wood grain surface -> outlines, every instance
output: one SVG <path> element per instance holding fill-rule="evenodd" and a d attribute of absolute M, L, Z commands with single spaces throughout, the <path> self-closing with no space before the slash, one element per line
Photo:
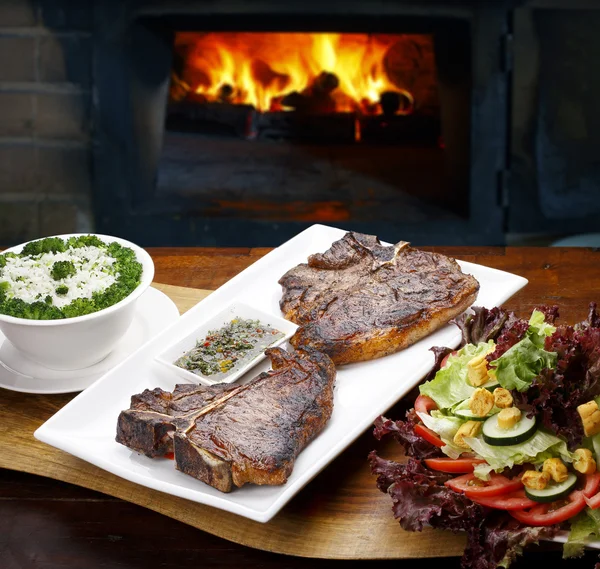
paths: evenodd
<path fill-rule="evenodd" d="M 390 459 L 399 455 L 397 445 L 391 441 L 377 442 L 368 431 L 310 483 L 269 523 L 263 524 L 137 486 L 35 440 L 32 434 L 37 427 L 71 399 L 72 395 L 39 396 L 0 390 L 0 467 L 6 470 L 0 480 L 0 496 L 10 496 L 0 502 L 0 521 L 7 515 L 22 517 L 36 507 L 28 496 L 52 492 L 69 494 L 70 489 L 55 482 L 8 471 L 21 471 L 63 481 L 140 505 L 230 541 L 265 551 L 325 559 L 404 559 L 460 556 L 464 545 L 463 536 L 428 530 L 420 533 L 404 533 L 392 517 L 390 499 L 376 489 L 366 461 L 367 454 L 374 449 Z M 597 299 L 600 274 L 600 252 L 581 249 L 436 248 L 440 252 L 519 274 L 529 279 L 530 284 L 504 305 L 523 316 L 538 304 L 559 304 L 563 321 L 573 322 L 586 317 L 588 301 Z M 178 286 L 215 289 L 261 256 L 268 250 L 244 249 L 150 249 L 156 265 L 156 280 L 169 286 L 155 285 L 174 299 L 181 311 L 187 310 L 208 292 L 184 290 Z M 135 510 L 137 523 L 147 523 L 149 531 L 160 534 L 166 519 L 145 510 Z M 15 558 L 16 527 L 3 522 L 9 532 L 0 539 L 0 559 L 7 550 Z M 90 492 L 92 502 L 104 502 L 105 512 L 128 511 L 122 503 Z M 64 566 L 97 567 L 121 566 L 119 560 L 107 565 L 94 564 L 92 547 L 87 554 L 80 551 L 82 564 Z M 226 548 L 223 566 L 237 566 L 240 555 L 250 550 Z M 385 414 L 399 419 L 415 397 L 409 395 Z M 75 514 L 61 513 L 76 528 L 87 507 L 84 500 Z M 273 559 L 266 554 L 252 553 L 254 563 L 269 566 Z M 48 509 L 55 514 L 65 507 L 57 502 Z M 457 560 L 446 560 L 444 567 L 457 567 Z M 177 528 L 167 524 L 166 534 L 173 535 Z M 174 537 L 173 543 L 163 547 L 179 550 Z M 35 537 L 19 537 L 35 544 Z M 211 540 L 202 538 L 201 543 L 212 544 Z M 49 529 L 38 528 L 40 536 Z M 17 563 L 6 567 L 29 566 Z M 39 564 L 34 567 L 61 566 Z M 129 529 L 137 535 L 141 530 Z M 531 561 L 533 553 L 524 558 Z M 121 522 L 115 524 L 123 530 Z"/>

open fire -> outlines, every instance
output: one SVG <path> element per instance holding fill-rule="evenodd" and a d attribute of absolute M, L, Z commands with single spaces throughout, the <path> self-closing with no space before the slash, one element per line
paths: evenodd
<path fill-rule="evenodd" d="M 408 115 L 415 111 L 424 112 L 438 106 L 432 36 L 426 35 L 385 35 L 321 33 L 245 33 L 223 32 L 197 33 L 179 32 L 175 38 L 175 52 L 180 59 L 179 72 L 174 74 L 171 94 L 172 100 L 202 103 L 222 103 L 250 106 L 261 112 L 297 111 L 310 114 L 337 113 L 351 113 L 364 116 L 385 115 Z"/>
<path fill-rule="evenodd" d="M 175 33 L 171 71 L 170 99 L 166 109 L 163 160 L 157 186 L 163 195 L 193 199 L 193 208 L 210 220 L 225 218 L 277 223 L 395 220 L 400 214 L 423 219 L 453 216 L 444 209 L 449 201 L 454 208 L 456 196 L 446 190 L 440 98 L 447 96 L 438 80 L 435 53 L 438 45 L 431 34 L 393 34 L 273 32 L 183 32 Z"/>

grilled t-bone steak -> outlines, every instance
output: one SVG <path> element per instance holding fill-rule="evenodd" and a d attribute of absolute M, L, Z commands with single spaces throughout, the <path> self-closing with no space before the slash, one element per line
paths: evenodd
<path fill-rule="evenodd" d="M 279 347 L 265 351 L 274 369 L 258 376 L 246 385 L 242 385 L 237 393 L 222 403 L 216 402 L 206 407 L 195 419 L 190 428 L 176 431 L 174 442 L 176 466 L 179 470 L 196 477 L 222 491 L 227 492 L 246 483 L 276 485 L 285 483 L 292 471 L 295 459 L 300 452 L 324 427 L 331 415 L 333 407 L 333 388 L 336 374 L 334 365 L 328 356 L 310 349 L 289 353 Z"/>
<path fill-rule="evenodd" d="M 276 485 L 285 483 L 292 471 L 297 454 L 324 428 L 332 413 L 335 367 L 329 357 L 310 348 L 289 353 L 279 347 L 264 351 L 271 360 L 273 370 L 261 374 L 243 385 L 217 385 L 209 387 L 185 386 L 190 393 L 183 393 L 184 386 L 177 386 L 173 394 L 157 389 L 132 397 L 132 408 L 121 413 L 117 430 L 117 441 L 148 456 L 159 456 L 173 450 L 176 468 L 224 492 L 228 492 L 247 483 Z"/>
<path fill-rule="evenodd" d="M 283 275 L 279 281 L 283 288 L 283 296 L 279 304 L 286 318 L 301 326 L 290 341 L 296 348 L 309 346 L 328 354 L 336 365 L 374 359 L 399 351 L 434 331 L 465 310 L 475 301 L 479 287 L 477 279 L 463 273 L 455 260 L 445 256 L 412 248 L 406 241 L 393 246 L 383 246 L 375 236 L 348 232 L 324 253 L 311 255 L 306 263 L 298 265 Z"/>

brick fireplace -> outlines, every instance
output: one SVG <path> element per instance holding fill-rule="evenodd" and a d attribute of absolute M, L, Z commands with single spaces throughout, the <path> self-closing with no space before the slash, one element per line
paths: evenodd
<path fill-rule="evenodd" d="M 508 234 L 560 235 L 597 230 L 600 214 L 600 172 L 596 156 L 600 143 L 600 112 L 595 102 L 600 82 L 593 70 L 600 43 L 594 31 L 600 23 L 600 10 L 592 0 L 513 0 L 471 1 L 349 0 L 345 2 L 250 0 L 90 0 L 0 0 L 0 245 L 55 233 L 93 230 L 119 235 L 146 245 L 276 245 L 313 222 L 323 222 L 421 244 L 503 244 Z M 245 122 L 231 133 L 190 132 L 189 118 L 206 117 L 206 107 L 174 106 L 170 94 L 181 36 L 213 32 L 393 34 L 412 38 L 420 50 L 433 37 L 441 112 L 433 117 L 393 117 L 405 131 L 393 141 L 373 137 L 383 122 L 375 116 L 352 122 L 342 115 L 325 120 L 327 138 L 315 140 L 311 113 L 295 123 L 284 115 L 250 108 L 247 116 L 232 108 Z M 300 138 L 290 137 L 290 124 L 302 127 Z M 249 132 L 248 117 L 266 129 Z M 207 106 L 223 117 L 221 100 Z M 417 128 L 416 144 L 406 144 L 412 128 Z M 407 197 L 397 200 L 395 187 Z"/>
<path fill-rule="evenodd" d="M 92 86 L 92 3 L 71 1 L 0 0 L 0 243 L 9 244 L 39 236 L 62 232 L 89 231 L 93 226 L 91 199 L 91 128 L 90 113 Z"/>

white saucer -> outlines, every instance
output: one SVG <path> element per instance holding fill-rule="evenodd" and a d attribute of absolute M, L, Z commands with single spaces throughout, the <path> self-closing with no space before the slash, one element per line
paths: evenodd
<path fill-rule="evenodd" d="M 11 345 L 0 331 L 0 387 L 20 392 L 40 394 L 54 394 L 75 392 L 84 390 L 110 369 L 114 367 L 141 346 L 179 318 L 179 312 L 173 301 L 161 291 L 150 287 L 137 301 L 135 314 L 131 326 L 112 352 L 103 360 L 92 366 L 80 370 L 60 371 L 47 368 L 26 358 Z"/>

